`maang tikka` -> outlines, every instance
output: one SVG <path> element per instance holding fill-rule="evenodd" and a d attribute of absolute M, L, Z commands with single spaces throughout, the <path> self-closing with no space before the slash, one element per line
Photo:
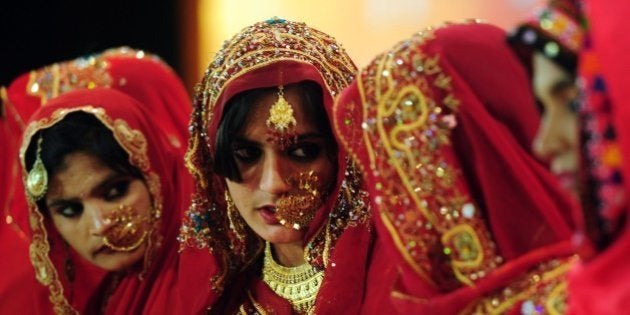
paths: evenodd
<path fill-rule="evenodd" d="M 271 106 L 266 124 L 269 129 L 268 132 L 269 136 L 268 141 L 277 144 L 281 149 L 285 149 L 297 140 L 297 136 L 295 132 L 295 127 L 297 123 L 293 113 L 294 113 L 292 105 L 284 98 L 284 88 L 281 84 L 278 88 L 278 98 L 275 103 Z"/>
<path fill-rule="evenodd" d="M 35 201 L 40 200 L 45 194 L 47 190 L 48 186 L 48 174 L 41 157 L 43 137 L 40 133 L 37 143 L 36 159 L 31 169 L 28 174 L 26 180 L 26 189 L 31 198 Z"/>

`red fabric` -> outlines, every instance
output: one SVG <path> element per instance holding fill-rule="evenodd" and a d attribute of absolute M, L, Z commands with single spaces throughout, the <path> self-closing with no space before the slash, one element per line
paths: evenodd
<path fill-rule="evenodd" d="M 139 81 L 139 95 L 143 99 L 137 100 L 116 90 L 98 88 L 91 90 L 83 89 L 60 96 L 49 101 L 34 114 L 29 121 L 33 124 L 50 116 L 60 109 L 71 109 L 87 105 L 104 109 L 108 118 L 124 120 L 131 128 L 140 131 L 147 141 L 147 150 L 145 158 L 149 160 L 149 168 L 142 171 L 147 179 L 152 172 L 157 175 L 161 189 L 158 193 L 162 196 L 162 214 L 158 232 L 163 238 L 162 244 L 157 250 L 143 280 L 139 279 L 137 270 L 131 272 L 122 278 L 117 286 L 110 288 L 112 276 L 84 262 L 73 254 L 75 265 L 75 281 L 70 285 L 63 275 L 63 261 L 67 255 L 54 228 L 47 222 L 46 227 L 51 250 L 46 256 L 50 257 L 59 280 L 64 289 L 65 297 L 73 308 L 83 313 L 99 312 L 99 308 L 107 313 L 116 314 L 167 312 L 176 307 L 169 295 L 173 294 L 172 288 L 174 284 L 177 265 L 177 243 L 176 238 L 183 210 L 188 207 L 192 182 L 182 162 L 183 157 L 181 149 L 173 145 L 173 136 L 164 131 L 164 125 L 155 122 L 171 120 L 174 116 L 158 117 L 157 113 L 164 113 L 166 109 L 156 110 L 160 107 L 174 107 L 180 112 L 190 107 L 186 98 L 169 97 L 174 91 L 183 96 L 185 92 L 172 72 L 158 71 L 144 73 L 157 77 L 160 72 L 169 79 L 161 81 L 172 85 L 155 86 L 153 82 L 148 81 L 150 85 L 144 86 Z M 46 313 L 51 312 L 51 302 L 35 305 Z M 186 120 L 172 120 L 172 126 L 185 126 Z M 126 92 L 133 96 L 132 84 L 126 84 Z M 125 67 L 136 72 L 139 67 Z M 26 141 L 30 140 L 32 133 L 26 135 Z M 144 63 L 138 58 L 136 63 Z M 109 299 L 105 305 L 103 298 Z M 30 211 L 38 211 L 34 207 Z M 140 80 L 140 76 L 133 79 Z"/>
<path fill-rule="evenodd" d="M 178 290 L 181 290 L 182 312 L 186 314 L 204 313 L 209 306 L 214 313 L 234 313 L 241 307 L 251 314 L 258 304 L 272 314 L 290 314 L 295 313 L 288 301 L 275 294 L 261 279 L 262 255 L 255 254 L 255 240 L 231 243 L 230 228 L 221 224 L 226 220 L 224 200 L 225 179 L 215 174 L 212 169 L 216 133 L 227 101 L 238 93 L 250 89 L 290 84 L 306 80 L 314 81 L 322 87 L 325 110 L 330 118 L 335 96 L 350 82 L 356 69 L 346 54 L 332 38 L 301 23 L 272 19 L 246 28 L 227 43 L 211 64 L 195 98 L 195 108 L 191 124 L 192 132 L 187 162 L 198 181 L 197 194 L 183 228 L 183 249 L 181 256 Z M 368 258 L 373 240 L 368 220 L 362 216 L 368 214 L 365 205 L 355 206 L 355 201 L 362 201 L 363 197 L 358 190 L 348 197 L 339 197 L 344 180 L 346 187 L 354 187 L 358 176 L 347 165 L 345 152 L 340 148 L 337 159 L 338 167 L 336 186 L 325 204 L 318 210 L 305 235 L 303 242 L 306 248 L 318 248 L 323 244 L 313 241 L 324 235 L 326 228 L 333 229 L 328 261 L 317 260 L 310 262 L 325 268 L 323 280 L 315 302 L 315 313 L 322 314 L 357 313 L 362 299 Z M 240 59 L 232 54 L 239 49 L 247 50 L 236 55 L 253 56 L 260 60 L 253 64 L 248 63 L 249 58 Z M 248 256 L 244 260 L 234 253 L 244 247 Z M 201 232 L 208 230 L 210 234 L 188 236 L 189 231 Z M 226 266 L 238 266 L 237 271 L 226 274 Z M 245 271 L 239 269 L 250 259 L 254 260 Z M 215 288 L 217 276 L 226 276 Z M 353 210 L 357 218 L 346 219 Z M 277 49 L 276 41 L 283 42 L 282 49 Z M 331 214 L 339 216 L 337 220 L 330 220 Z M 296 44 L 292 42 L 294 38 L 301 38 Z"/>
<path fill-rule="evenodd" d="M 554 178 L 531 154 L 530 148 L 539 120 L 526 72 L 505 41 L 505 32 L 491 25 L 470 23 L 451 25 L 421 33 L 378 56 L 359 75 L 353 84 L 343 92 L 335 107 L 335 126 L 351 155 L 358 159 L 367 178 L 378 235 L 377 246 L 388 259 L 373 259 L 367 279 L 378 279 L 368 283 L 368 295 L 364 298 L 363 312 L 379 313 L 386 298 L 401 313 L 455 314 L 461 312 L 493 312 L 476 304 L 493 297 L 513 309 L 519 309 L 519 300 L 502 299 L 497 293 L 523 279 L 543 263 L 557 259 L 564 262 L 571 253 L 570 239 L 575 225 L 572 220 L 576 206 L 561 189 Z M 474 204 L 482 213 L 479 221 L 461 219 L 460 224 L 472 226 L 480 240 L 483 251 L 488 255 L 500 255 L 503 259 L 494 267 L 482 268 L 484 274 L 469 285 L 452 273 L 467 271 L 453 267 L 456 261 L 456 247 L 443 244 L 446 234 L 457 230 L 445 216 L 441 207 L 449 207 L 462 199 Z M 521 300 L 539 298 L 545 289 L 525 292 Z M 454 176 L 452 184 L 441 179 L 449 174 Z M 438 166 L 443 167 L 442 175 L 433 175 Z M 387 263 L 399 266 L 395 272 Z M 427 221 L 433 224 L 424 232 Z M 448 246 L 449 254 L 442 254 Z M 396 140 L 404 143 L 399 147 Z"/>
<path fill-rule="evenodd" d="M 606 84 L 605 92 L 610 99 L 610 108 L 605 108 L 610 112 L 618 146 L 621 154 L 621 175 L 626 199 L 622 205 L 615 205 L 600 215 L 609 221 L 610 227 L 619 229 L 612 244 L 593 258 L 580 264 L 571 274 L 569 291 L 572 297 L 569 314 L 618 314 L 626 312 L 630 305 L 630 287 L 626 280 L 630 274 L 627 261 L 627 251 L 630 241 L 630 234 L 628 222 L 630 208 L 627 198 L 630 194 L 630 163 L 627 163 L 630 152 L 630 135 L 627 122 L 630 117 L 630 108 L 628 104 L 630 62 L 627 57 L 630 52 L 630 39 L 625 35 L 628 23 L 625 14 L 630 8 L 630 3 L 623 1 L 585 1 L 586 15 L 590 25 L 591 49 L 583 53 L 586 57 L 582 61 L 583 72 L 587 73 L 590 59 L 597 60 L 602 79 Z M 621 194 L 615 192 L 606 197 L 612 200 L 619 200 Z M 604 159 L 603 150 L 597 158 Z M 596 119 L 605 119 L 606 117 L 596 117 Z M 603 231 L 604 234 L 612 231 Z"/>
<path fill-rule="evenodd" d="M 55 64 L 32 71 L 15 79 L 3 94 L 3 107 L 5 115 L 0 121 L 0 137 L 4 149 L 0 166 L 0 201 L 3 205 L 3 220 L 12 224 L 3 223 L 0 229 L 0 244 L 2 253 L 11 253 L 10 258 L 5 260 L 8 270 L 14 271 L 0 277 L 0 293 L 3 309 L 8 311 L 14 307 L 27 311 L 24 307 L 49 308 L 48 289 L 36 283 L 35 276 L 28 255 L 28 244 L 30 240 L 30 229 L 28 225 L 28 208 L 21 179 L 22 175 L 19 164 L 18 150 L 26 122 L 36 110 L 46 105 L 49 99 L 72 90 L 95 86 L 108 87 L 124 92 L 142 102 L 142 106 L 150 112 L 151 121 L 163 131 L 168 141 L 166 146 L 177 149 L 179 159 L 182 160 L 187 134 L 186 125 L 191 108 L 189 98 L 182 83 L 172 69 L 156 57 L 127 47 L 108 50 L 96 55 Z M 85 290 L 92 293 L 93 288 L 99 280 L 97 275 L 94 280 L 86 281 Z M 81 289 L 83 284 L 75 283 L 75 290 Z M 78 297 L 78 304 L 87 302 Z M 38 83 L 38 89 L 33 88 L 34 83 Z M 181 191 L 189 191 L 187 187 L 183 187 Z M 33 302 L 33 294 L 38 301 Z M 83 268 L 79 263 L 76 268 Z"/>
<path fill-rule="evenodd" d="M 213 306 L 213 312 L 234 312 L 244 303 L 246 309 L 251 306 L 247 299 L 246 288 L 250 289 L 256 301 L 268 310 L 273 310 L 274 314 L 292 314 L 293 310 L 289 303 L 275 294 L 256 273 L 244 273 L 231 280 L 232 285 L 219 297 L 210 289 L 209 280 L 217 275 L 217 258 L 206 249 L 186 248 L 181 254 L 180 273 L 181 283 L 177 286 L 182 300 L 186 301 L 182 313 L 200 313 L 209 306 Z M 353 228 L 348 228 L 338 240 L 329 260 L 337 266 L 326 269 L 315 307 L 316 312 L 324 314 L 343 313 L 345 309 L 351 313 L 356 313 L 362 296 L 362 291 L 355 288 L 363 288 L 368 249 L 371 245 L 371 235 L 363 224 Z M 231 96 L 248 89 L 290 84 L 306 80 L 312 80 L 325 87 L 320 73 L 312 65 L 290 61 L 281 61 L 248 73 L 240 77 L 224 92 L 213 113 L 213 117 L 221 117 L 225 104 Z M 344 173 L 345 153 L 341 149 L 338 158 L 339 168 L 336 187 L 326 204 L 318 211 L 307 232 L 304 239 L 305 246 L 315 233 L 320 232 L 332 209 L 336 204 L 341 183 L 345 177 Z M 331 109 L 333 102 L 331 95 L 324 92 L 324 102 L 328 115 L 332 115 Z M 219 120 L 215 119 L 211 123 L 208 133 L 210 139 L 215 138 Z M 277 77 L 269 74 L 283 72 L 282 81 L 278 81 Z M 217 185 L 213 188 L 221 191 L 217 195 L 222 196 L 223 188 Z M 188 288 L 194 288 L 194 294 Z"/>
<path fill-rule="evenodd" d="M 26 202 L 22 194 L 23 188 L 19 180 L 20 172 L 18 159 L 19 141 L 24 125 L 13 104 L 9 100 L 6 91 L 3 87 L 0 91 L 2 99 L 0 101 L 0 141 L 3 150 L 0 156 L 0 203 L 2 207 L 2 213 L 0 225 L 0 250 L 5 258 L 0 261 L 0 267 L 4 270 L 11 270 L 0 275 L 0 306 L 9 313 L 27 312 L 32 314 L 36 309 L 30 308 L 34 297 L 33 290 L 36 286 L 34 275 L 29 261 L 28 250 L 29 239 L 27 235 L 27 217 L 25 211 L 16 216 L 15 209 L 26 209 Z"/>
<path fill-rule="evenodd" d="M 630 3 L 622 1 L 586 1 L 587 17 L 591 27 L 590 31 L 593 48 L 599 58 L 602 73 L 606 81 L 612 102 L 614 122 L 617 132 L 620 147 L 624 157 L 630 156 L 630 134 L 627 122 L 630 118 L 630 107 L 625 105 L 629 97 L 628 83 L 629 79 L 627 75 L 630 71 L 630 62 L 627 57 L 630 52 L 630 38 L 626 35 L 628 22 L 625 14 L 630 8 Z M 623 163 L 624 178 L 630 178 L 630 163 Z M 626 191 L 630 191 L 630 180 L 625 180 Z"/>

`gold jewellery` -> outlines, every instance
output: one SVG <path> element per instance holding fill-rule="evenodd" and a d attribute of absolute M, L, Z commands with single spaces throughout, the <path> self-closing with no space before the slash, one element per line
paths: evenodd
<path fill-rule="evenodd" d="M 26 181 L 26 189 L 31 198 L 35 201 L 37 201 L 42 198 L 45 194 L 47 190 L 48 186 L 48 174 L 41 158 L 42 145 L 43 139 L 42 135 L 40 134 L 37 144 L 36 159 L 32 167 L 27 176 Z"/>
<path fill-rule="evenodd" d="M 308 263 L 295 267 L 285 267 L 278 264 L 272 256 L 270 243 L 266 241 L 262 273 L 263 275 L 263 280 L 276 294 L 290 302 L 295 310 L 301 313 L 309 313 L 315 303 L 315 300 L 323 279 L 324 272 L 315 268 Z"/>
<path fill-rule="evenodd" d="M 289 227 L 298 230 L 302 228 L 307 227 L 314 217 L 316 211 L 320 208 L 323 203 L 323 197 L 320 191 L 320 182 L 318 176 L 312 171 L 299 173 L 291 176 L 285 181 L 293 188 L 291 192 L 283 196 L 277 201 L 276 208 L 276 217 L 283 226 Z"/>
<path fill-rule="evenodd" d="M 269 111 L 269 116 L 266 122 L 267 127 L 269 128 L 268 132 L 269 136 L 268 141 L 277 144 L 281 149 L 285 149 L 297 140 L 297 136 L 294 129 L 297 123 L 293 113 L 293 107 L 284 97 L 284 88 L 281 84 L 278 88 L 278 99 L 271 107 Z"/>
<path fill-rule="evenodd" d="M 145 240 L 148 234 L 149 228 L 149 223 L 147 219 L 142 216 L 132 207 L 127 205 L 122 204 L 112 212 L 106 219 L 110 221 L 113 226 L 108 229 L 103 239 L 105 245 L 112 250 L 127 252 L 137 249 Z"/>

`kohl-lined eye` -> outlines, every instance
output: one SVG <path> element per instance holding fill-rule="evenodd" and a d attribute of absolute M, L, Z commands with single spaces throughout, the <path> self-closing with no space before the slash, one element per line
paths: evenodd
<path fill-rule="evenodd" d="M 262 154 L 261 150 L 257 147 L 249 145 L 236 145 L 233 149 L 233 154 L 236 159 L 241 162 L 248 164 L 256 162 Z"/>
<path fill-rule="evenodd" d="M 288 148 L 287 152 L 292 158 L 298 161 L 307 162 L 314 160 L 319 157 L 323 149 L 322 145 L 312 142 L 300 142 Z"/>
<path fill-rule="evenodd" d="M 106 193 L 104 197 L 105 200 L 110 201 L 114 201 L 123 197 L 127 195 L 129 188 L 130 184 L 130 180 L 122 180 L 112 184 L 106 191 Z"/>
<path fill-rule="evenodd" d="M 75 218 L 80 216 L 83 212 L 83 206 L 79 203 L 66 203 L 60 205 L 56 207 L 55 208 L 54 212 L 64 217 L 69 218 Z"/>

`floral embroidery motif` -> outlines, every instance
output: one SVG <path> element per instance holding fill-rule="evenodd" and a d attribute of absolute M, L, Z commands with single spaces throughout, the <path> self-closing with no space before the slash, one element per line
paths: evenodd
<path fill-rule="evenodd" d="M 510 285 L 477 301 L 464 312 L 470 314 L 502 314 L 512 309 L 520 303 L 521 314 L 527 315 L 542 314 L 558 315 L 566 313 L 567 301 L 567 288 L 566 277 L 573 263 L 574 258 L 566 258 L 547 261 L 537 265 L 534 269 L 526 273 L 516 280 L 511 282 Z"/>
<path fill-rule="evenodd" d="M 353 117 L 364 117 L 360 123 L 363 134 L 341 133 L 347 147 L 363 151 L 370 159 L 364 170 L 375 184 L 376 193 L 373 197 L 381 212 L 381 220 L 394 239 L 400 253 L 419 276 L 443 289 L 451 289 L 465 284 L 470 285 L 501 264 L 503 260 L 499 255 L 481 213 L 467 194 L 465 183 L 457 180 L 461 173 L 459 165 L 450 145 L 450 132 L 457 124 L 456 116 L 460 102 L 454 95 L 450 77 L 443 72 L 439 54 L 423 50 L 422 45 L 426 40 L 435 38 L 434 29 L 428 29 L 399 44 L 390 51 L 381 55 L 366 69 L 359 74 L 357 82 L 363 108 L 359 108 L 354 104 L 337 104 L 334 110 L 339 111 L 348 127 Z M 347 126 L 335 126 L 339 130 L 346 130 Z M 357 148 L 353 143 L 365 143 Z"/>
<path fill-rule="evenodd" d="M 155 55 L 147 54 L 141 50 L 137 50 L 126 47 L 120 47 L 107 50 L 102 53 L 79 58 L 68 62 L 57 63 L 31 72 L 29 82 L 27 85 L 27 93 L 31 95 L 40 97 L 41 104 L 45 103 L 49 100 L 60 95 L 77 89 L 86 88 L 90 89 L 98 87 L 110 87 L 115 84 L 122 85 L 126 84 L 123 77 L 120 82 L 114 82 L 110 73 L 110 65 L 107 60 L 110 58 L 122 57 L 127 58 L 148 58 L 160 61 Z"/>

